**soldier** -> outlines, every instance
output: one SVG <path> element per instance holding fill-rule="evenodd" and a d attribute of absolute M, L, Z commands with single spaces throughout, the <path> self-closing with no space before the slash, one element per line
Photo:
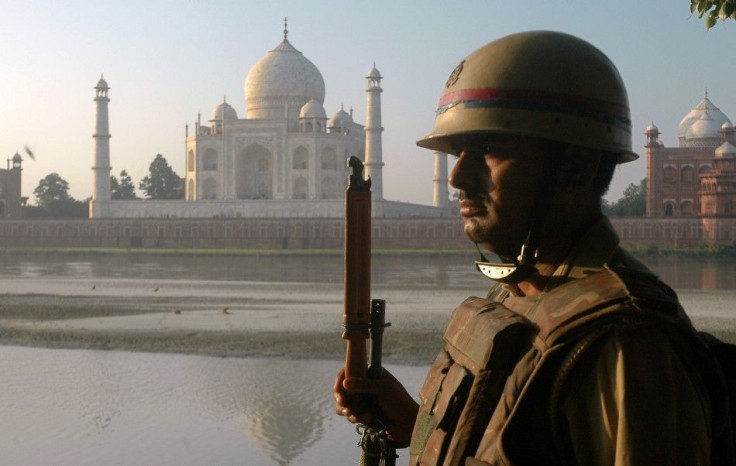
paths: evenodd
<path fill-rule="evenodd" d="M 397 445 L 410 447 L 410 464 L 610 464 L 683 465 L 732 463 L 731 430 L 722 375 L 680 306 L 674 292 L 622 248 L 600 206 L 617 164 L 637 159 L 631 148 L 631 125 L 626 90 L 616 67 L 602 52 L 581 39 L 559 32 L 535 31 L 511 35 L 492 42 L 469 55 L 450 75 L 439 103 L 432 133 L 417 142 L 422 147 L 455 155 L 456 161 L 449 183 L 460 191 L 460 209 L 466 235 L 479 247 L 500 256 L 501 263 L 490 263 L 482 253 L 476 268 L 496 282 L 485 299 L 469 298 L 455 310 L 444 336 L 445 345 L 432 366 L 417 404 L 390 373 L 378 380 L 337 377 L 334 390 L 337 412 L 353 422 L 376 423 L 376 416 L 350 408 L 346 393 L 372 394 L 378 401 L 380 422 Z"/>

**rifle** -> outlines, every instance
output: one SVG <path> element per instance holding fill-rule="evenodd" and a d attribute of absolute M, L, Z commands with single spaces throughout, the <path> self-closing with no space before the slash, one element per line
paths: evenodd
<path fill-rule="evenodd" d="M 348 160 L 348 166 L 353 170 L 349 177 L 345 200 L 344 298 L 343 331 L 342 337 L 346 342 L 345 377 L 360 377 L 381 378 L 383 370 L 381 358 L 383 329 L 391 324 L 385 324 L 385 300 L 370 299 L 371 207 L 371 180 L 363 178 L 364 165 L 357 157 L 351 156 Z M 395 449 L 390 445 L 385 428 L 380 423 L 377 405 L 367 397 L 351 398 L 351 402 L 357 411 L 372 409 L 375 421 L 369 426 L 359 425 L 358 429 L 361 439 L 358 445 L 363 447 L 359 464 L 368 466 L 383 464 L 390 466 L 395 464 Z M 367 358 L 367 340 L 370 336 L 371 342 L 370 367 Z"/>

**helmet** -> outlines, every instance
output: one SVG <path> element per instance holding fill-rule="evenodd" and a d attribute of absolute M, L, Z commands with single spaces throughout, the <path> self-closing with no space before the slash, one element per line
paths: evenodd
<path fill-rule="evenodd" d="M 632 151 L 631 124 L 627 94 L 622 79 L 613 63 L 599 50 L 584 40 L 564 33 L 549 31 L 533 31 L 514 34 L 495 40 L 472 53 L 456 67 L 448 79 L 438 105 L 432 133 L 416 142 L 421 147 L 448 153 L 453 153 L 453 140 L 460 136 L 476 134 L 508 134 L 546 139 L 616 154 L 616 163 L 632 161 L 639 157 Z"/>

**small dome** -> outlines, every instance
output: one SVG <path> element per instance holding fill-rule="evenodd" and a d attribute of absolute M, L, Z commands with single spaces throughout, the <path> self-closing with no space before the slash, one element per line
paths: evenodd
<path fill-rule="evenodd" d="M 715 151 L 715 158 L 736 158 L 736 146 L 729 142 L 725 142 L 719 146 Z"/>
<path fill-rule="evenodd" d="M 332 118 L 329 123 L 329 127 L 346 127 L 353 123 L 353 118 L 347 113 L 342 109 L 336 113 Z"/>
<path fill-rule="evenodd" d="M 381 75 L 379 71 L 375 66 L 375 63 L 372 68 L 369 71 L 367 76 L 365 77 L 370 78 L 381 78 Z"/>
<path fill-rule="evenodd" d="M 18 163 L 22 162 L 23 159 L 22 158 L 18 152 L 16 152 L 14 156 L 12 158 L 12 162 L 14 163 Z"/>
<path fill-rule="evenodd" d="M 325 110 L 321 103 L 314 99 L 312 99 L 303 106 L 300 111 L 300 118 L 310 118 L 327 119 Z"/>
<path fill-rule="evenodd" d="M 727 121 L 726 123 L 725 121 L 721 127 L 722 130 L 732 130 L 733 128 L 733 124 L 732 126 L 731 122 Z"/>
<path fill-rule="evenodd" d="M 107 83 L 102 76 L 101 77 L 96 86 L 95 85 L 95 89 L 109 89 L 109 87 Z"/>
<path fill-rule="evenodd" d="M 658 127 L 652 122 L 646 129 L 646 133 L 659 133 Z"/>
<path fill-rule="evenodd" d="M 238 118 L 236 110 L 230 105 L 224 101 L 220 104 L 213 110 L 209 121 L 237 120 Z"/>

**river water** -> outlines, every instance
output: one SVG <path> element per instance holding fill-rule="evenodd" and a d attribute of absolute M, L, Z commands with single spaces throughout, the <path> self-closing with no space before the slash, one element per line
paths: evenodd
<path fill-rule="evenodd" d="M 169 465 L 342 465 L 357 462 L 357 433 L 342 419 L 332 413 L 331 384 L 340 362 L 278 359 L 228 358 L 109 351 L 0 347 L 0 369 L 4 381 L 0 396 L 0 465 L 135 465 L 146 464 Z M 108 295 L 134 295 L 162 283 L 162 292 L 210 294 L 213 301 L 238 288 L 242 306 L 249 306 L 248 295 L 265 290 L 290 297 L 292 303 L 303 303 L 303 313 L 314 312 L 326 302 L 339 306 L 343 259 L 329 256 L 193 257 L 120 255 L 100 256 L 1 256 L 0 295 L 7 296 L 23 294 L 72 295 L 93 285 Z M 423 313 L 449 314 L 448 303 L 456 303 L 469 294 L 481 294 L 488 283 L 472 269 L 472 257 L 380 256 L 373 259 L 373 288 L 381 295 L 391 297 L 390 311 L 408 314 L 418 301 Z M 710 317 L 733 319 L 736 300 L 736 270 L 731 261 L 707 261 L 654 258 L 647 263 L 677 290 L 693 318 Z M 389 366 L 413 394 L 418 392 L 427 367 Z"/>

